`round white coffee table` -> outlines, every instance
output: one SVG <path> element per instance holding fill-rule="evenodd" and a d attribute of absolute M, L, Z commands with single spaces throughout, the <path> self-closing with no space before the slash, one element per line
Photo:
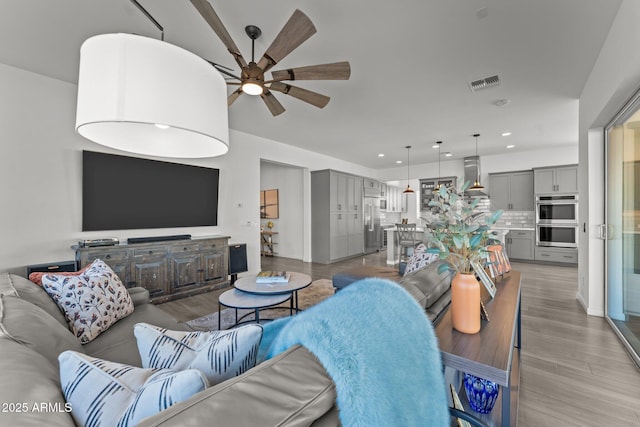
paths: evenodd
<path fill-rule="evenodd" d="M 238 309 L 251 309 L 255 310 L 255 322 L 260 324 L 259 311 L 262 309 L 278 305 L 292 299 L 292 293 L 273 294 L 267 295 L 252 294 L 236 289 L 230 289 L 221 294 L 218 299 L 219 308 L 218 313 L 218 328 L 221 329 L 221 306 L 223 306 L 235 309 L 235 327 L 238 323 Z M 290 308 L 292 314 L 293 307 Z"/>
<path fill-rule="evenodd" d="M 288 272 L 290 275 L 288 282 L 278 283 L 256 283 L 256 275 L 239 278 L 234 284 L 235 288 L 247 293 L 259 295 L 276 295 L 280 294 L 293 293 L 293 300 L 295 312 L 299 311 L 298 300 L 298 291 L 308 286 L 312 283 L 311 277 L 305 274 L 296 272 Z"/>

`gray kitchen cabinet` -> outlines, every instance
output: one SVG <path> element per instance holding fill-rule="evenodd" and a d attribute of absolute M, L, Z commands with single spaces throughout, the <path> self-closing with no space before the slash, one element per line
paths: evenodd
<path fill-rule="evenodd" d="M 510 230 L 510 231 L 506 238 L 506 252 L 510 259 L 525 260 L 533 260 L 534 258 L 535 239 L 534 230 Z"/>
<path fill-rule="evenodd" d="M 348 211 L 348 203 L 347 199 L 348 195 L 348 175 L 335 173 L 330 175 L 330 184 L 331 188 L 330 195 L 330 211 Z"/>
<path fill-rule="evenodd" d="M 347 176 L 347 211 L 353 212 L 357 212 L 362 209 L 363 191 L 363 178 L 354 176 Z"/>
<path fill-rule="evenodd" d="M 330 251 L 330 259 L 339 259 L 348 256 L 348 236 L 347 213 L 340 213 L 334 212 L 330 214 L 331 218 L 329 233 L 331 242 Z"/>
<path fill-rule="evenodd" d="M 364 252 L 364 228 L 363 215 L 358 212 L 351 212 L 347 214 L 347 248 L 348 254 L 359 254 Z"/>
<path fill-rule="evenodd" d="M 535 248 L 535 260 L 548 262 L 578 264 L 578 250 L 575 248 L 545 247 L 537 246 Z"/>
<path fill-rule="evenodd" d="M 187 240 L 176 240 L 97 247 L 84 247 L 74 246 L 76 261 L 81 269 L 96 259 L 100 259 L 110 266 L 127 287 L 139 286 L 148 290 L 153 302 L 161 302 L 214 289 L 220 289 L 228 284 L 228 236 L 214 236 Z"/>
<path fill-rule="evenodd" d="M 491 210 L 529 211 L 534 211 L 534 181 L 532 169 L 525 171 L 521 171 L 504 173 L 490 174 L 490 189 Z"/>
<path fill-rule="evenodd" d="M 572 194 L 578 192 L 578 165 L 567 165 L 545 168 L 538 168 L 534 169 L 534 187 L 536 195 L 557 193 Z"/>
<path fill-rule="evenodd" d="M 367 186 L 378 195 L 380 190 L 380 182 L 332 170 L 311 171 L 311 197 L 312 219 L 311 223 L 312 245 L 312 258 L 314 262 L 328 263 L 351 256 L 363 254 L 364 247 L 363 197 Z"/>
<path fill-rule="evenodd" d="M 370 195 L 378 195 L 380 194 L 381 184 L 380 182 L 372 179 L 366 178 L 364 178 L 363 181 L 364 188 L 365 190 L 365 194 Z"/>

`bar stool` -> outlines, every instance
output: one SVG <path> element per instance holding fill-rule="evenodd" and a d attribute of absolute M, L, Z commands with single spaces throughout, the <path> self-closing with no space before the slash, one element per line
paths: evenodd
<path fill-rule="evenodd" d="M 412 255 L 415 248 L 420 242 L 420 241 L 416 239 L 416 226 L 415 222 L 410 224 L 396 224 L 396 229 L 398 236 L 398 240 L 397 244 L 398 250 L 398 263 L 403 262 L 403 255 L 405 256 L 404 260 L 406 260 Z M 406 249 L 411 247 L 411 253 Z"/>

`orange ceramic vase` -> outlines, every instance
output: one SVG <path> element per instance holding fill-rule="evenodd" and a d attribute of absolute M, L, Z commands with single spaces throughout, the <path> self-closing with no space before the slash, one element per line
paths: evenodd
<path fill-rule="evenodd" d="M 451 285 L 451 305 L 452 323 L 454 328 L 463 333 L 474 334 L 480 331 L 480 285 L 474 274 L 465 274 L 459 273 L 454 276 Z"/>

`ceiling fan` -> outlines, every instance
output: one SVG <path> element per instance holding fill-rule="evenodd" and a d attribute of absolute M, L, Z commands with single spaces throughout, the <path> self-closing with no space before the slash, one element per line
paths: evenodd
<path fill-rule="evenodd" d="M 322 94 L 288 84 L 284 81 L 305 80 L 348 80 L 350 76 L 350 65 L 348 61 L 271 71 L 272 79 L 265 79 L 265 73 L 315 33 L 316 29 L 310 19 L 300 10 L 295 11 L 257 63 L 254 59 L 254 42 L 261 34 L 261 29 L 251 24 L 244 29 L 252 42 L 252 60 L 247 63 L 208 0 L 189 0 L 222 41 L 241 69 L 241 75 L 237 76 L 229 72 L 227 67 L 211 62 L 220 72 L 238 81 L 227 81 L 227 85 L 240 86 L 227 97 L 229 107 L 243 93 L 260 96 L 274 117 L 282 113 L 286 110 L 271 92 L 276 91 L 293 97 L 320 108 L 325 107 L 331 98 Z"/>

